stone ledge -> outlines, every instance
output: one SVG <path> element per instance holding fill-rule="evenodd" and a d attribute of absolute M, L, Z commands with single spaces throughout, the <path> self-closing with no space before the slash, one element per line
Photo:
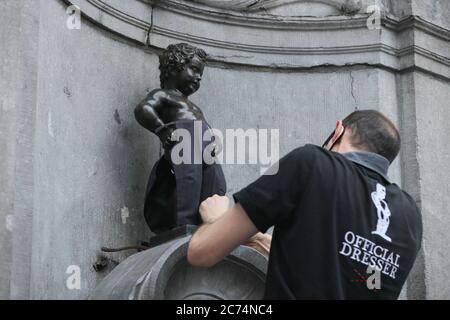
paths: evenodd
<path fill-rule="evenodd" d="M 332 16 L 320 18 L 308 17 L 286 17 L 251 14 L 213 9 L 208 9 L 198 4 L 172 0 L 157 3 L 152 6 L 145 0 L 129 0 L 126 6 L 114 0 L 77 0 L 85 16 L 99 26 L 145 46 L 162 49 L 171 43 L 185 41 L 203 47 L 210 54 L 210 60 L 217 63 L 260 67 L 293 69 L 327 65 L 344 66 L 351 64 L 367 64 L 375 66 L 380 65 L 396 72 L 417 67 L 448 79 L 450 75 L 449 45 L 450 31 L 416 16 L 410 16 L 400 21 L 392 16 L 384 16 L 381 22 L 382 26 L 380 30 L 369 30 L 366 25 L 367 15 L 358 14 L 353 16 Z M 71 0 L 61 0 L 71 4 Z"/>

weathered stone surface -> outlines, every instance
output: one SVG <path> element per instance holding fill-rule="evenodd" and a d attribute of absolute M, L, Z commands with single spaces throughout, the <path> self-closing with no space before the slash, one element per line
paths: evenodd
<path fill-rule="evenodd" d="M 37 83 L 37 57 L 39 25 L 39 2 L 5 0 L 0 5 L 2 27 L 0 29 L 1 47 L 0 67 L 2 71 L 0 95 L 0 128 L 6 132 L 0 136 L 1 152 L 0 174 L 1 178 L 0 221 L 0 254 L 2 258 L 0 262 L 0 296 L 8 295 L 15 298 L 26 297 L 29 290 L 31 259 L 32 208 L 34 187 L 33 170 L 33 161 L 34 153 L 33 146 Z"/>
<path fill-rule="evenodd" d="M 210 0 L 190 0 L 190 1 L 214 7 L 235 11 L 254 12 L 258 12 L 261 14 L 271 14 L 300 16 L 305 15 L 316 16 L 337 15 L 344 13 L 356 13 L 363 9 L 363 4 L 361 0 L 277 0 L 224 0 L 220 1 Z"/>
<path fill-rule="evenodd" d="M 18 11 L 20 11 L 20 3 L 12 1 L 2 1 L 0 4 L 0 21 L 4 22 L 8 20 L 8 27 L 3 26 L 0 29 L 0 43 L 9 43 L 10 45 L 0 51 L 0 98 L 0 211 L 0 257 L 0 289 L 0 300 L 9 298 L 10 276 L 10 270 L 12 255 L 12 232 L 14 201 L 14 179 L 16 118 L 16 86 L 18 73 L 13 71 L 18 69 L 17 65 L 19 61 L 11 58 L 17 50 L 19 45 L 16 39 L 20 31 L 20 20 L 11 18 L 18 15 Z"/>
<path fill-rule="evenodd" d="M 450 276 L 450 260 L 447 253 L 450 249 L 450 218 L 448 211 L 450 204 L 450 150 L 444 146 L 448 143 L 448 138 L 450 134 L 450 112 L 449 108 L 450 100 L 449 82 L 440 80 L 421 73 L 415 73 L 414 78 L 414 84 L 416 92 L 415 101 L 417 133 L 417 155 L 419 176 L 420 202 L 424 223 L 423 255 L 423 268 L 427 299 L 450 299 L 450 290 L 449 283 L 446 279 Z"/>

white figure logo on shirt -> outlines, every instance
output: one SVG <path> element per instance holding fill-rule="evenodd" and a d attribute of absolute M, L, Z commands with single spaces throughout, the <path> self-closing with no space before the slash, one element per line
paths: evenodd
<path fill-rule="evenodd" d="M 372 192 L 371 197 L 373 202 L 377 209 L 377 213 L 378 219 L 376 229 L 375 231 L 372 231 L 372 233 L 380 236 L 391 243 L 391 238 L 386 235 L 387 230 L 389 226 L 391 213 L 385 200 L 386 194 L 386 188 L 380 184 L 377 184 L 375 192 Z"/>

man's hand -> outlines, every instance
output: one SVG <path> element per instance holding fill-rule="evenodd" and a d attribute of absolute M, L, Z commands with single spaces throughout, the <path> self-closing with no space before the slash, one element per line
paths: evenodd
<path fill-rule="evenodd" d="M 228 199 L 224 197 L 215 196 L 206 200 L 203 206 L 203 211 L 209 217 L 209 213 L 217 213 L 220 218 L 216 222 L 209 224 L 205 223 L 194 233 L 189 244 L 188 254 L 187 259 L 191 265 L 201 267 L 211 267 L 229 254 L 234 249 L 241 244 L 245 243 L 253 236 L 257 233 L 257 229 L 247 215 L 242 206 L 238 203 L 224 213 L 222 212 L 228 205 Z"/>
<path fill-rule="evenodd" d="M 229 203 L 230 201 L 228 197 L 215 195 L 207 199 L 201 203 L 199 210 L 201 216 L 204 223 L 210 224 L 214 222 L 220 218 L 229 208 Z"/>

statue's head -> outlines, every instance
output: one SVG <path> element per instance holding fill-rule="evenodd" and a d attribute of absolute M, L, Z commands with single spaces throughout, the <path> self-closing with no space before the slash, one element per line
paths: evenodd
<path fill-rule="evenodd" d="M 205 51 L 185 43 L 181 43 L 177 44 L 169 45 L 160 57 L 160 73 L 161 88 L 174 87 L 187 96 L 191 95 L 199 89 L 200 83 L 202 77 L 207 55 Z"/>

